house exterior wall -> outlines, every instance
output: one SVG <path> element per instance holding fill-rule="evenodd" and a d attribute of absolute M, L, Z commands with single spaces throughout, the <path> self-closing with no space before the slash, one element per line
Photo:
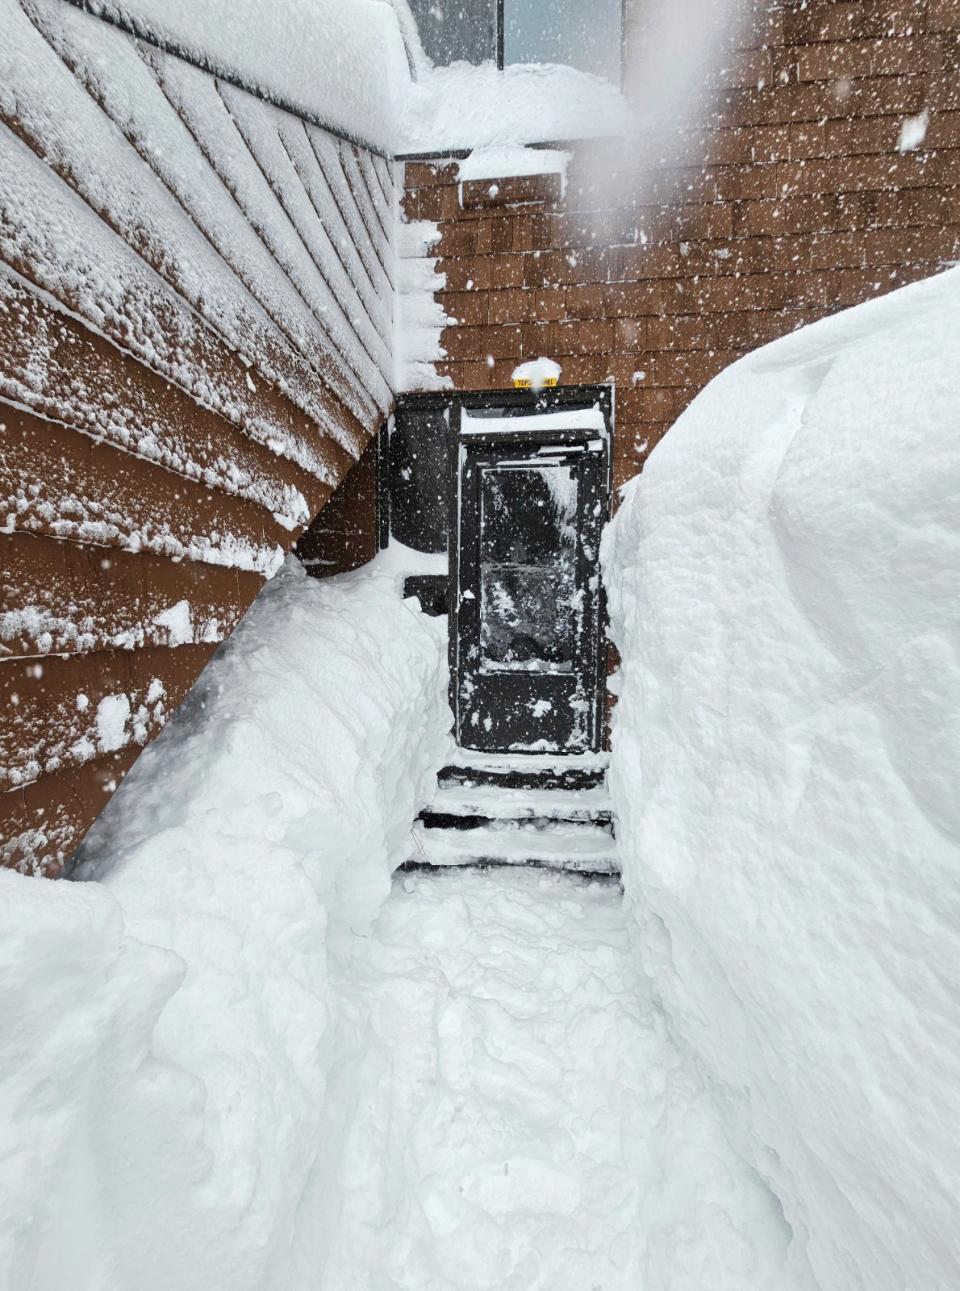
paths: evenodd
<path fill-rule="evenodd" d="M 405 173 L 405 218 L 438 221 L 441 237 L 433 252 L 447 283 L 438 298 L 453 321 L 441 338 L 448 357 L 437 369 L 461 390 L 506 386 L 518 361 L 544 354 L 563 364 L 562 382 L 616 382 L 615 486 L 632 476 L 667 428 L 708 380 L 738 356 L 803 324 L 938 271 L 960 252 L 960 0 L 911 0 L 907 4 L 807 1 L 759 6 L 739 54 L 726 62 L 703 132 L 687 140 L 687 165 L 660 169 L 643 181 L 623 143 L 575 147 L 563 198 L 557 177 L 508 178 L 458 185 L 456 161 L 409 161 Z M 930 118 L 922 145 L 902 154 L 898 148 L 903 121 L 926 110 Z M 643 36 L 642 5 L 628 8 L 628 44 Z"/>
<path fill-rule="evenodd" d="M 393 167 L 388 163 L 132 37 L 60 0 L 0 0 L 0 555 L 0 861 L 28 872 L 56 874 L 143 747 L 157 732 L 279 560 L 326 501 L 381 423 L 392 399 Z"/>

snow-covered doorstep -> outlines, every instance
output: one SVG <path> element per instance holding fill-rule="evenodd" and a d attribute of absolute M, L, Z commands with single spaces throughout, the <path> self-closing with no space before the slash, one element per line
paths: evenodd
<path fill-rule="evenodd" d="M 277 1291 L 314 1285 L 324 1182 L 319 1166 L 326 1071 L 341 1055 L 325 950 L 328 934 L 364 931 L 388 890 L 390 869 L 405 856 L 411 818 L 445 752 L 448 727 L 442 632 L 399 597 L 396 575 L 381 563 L 321 584 L 290 562 L 258 600 L 159 739 L 145 752 L 86 841 L 83 875 L 100 883 L 45 883 L 0 870 L 0 1286 L 21 1291 L 61 1291 L 66 1286 L 114 1291 Z"/>
<path fill-rule="evenodd" d="M 756 352 L 708 385 L 628 486 L 603 551 L 616 640 L 623 658 L 611 770 L 627 892 L 640 925 L 644 958 L 676 1029 L 694 1048 L 725 1103 L 732 1132 L 780 1197 L 824 1291 L 943 1291 L 960 1285 L 960 802 L 955 787 L 960 751 L 960 273 L 953 271 L 842 314 Z"/>
<path fill-rule="evenodd" d="M 428 221 L 399 223 L 398 236 L 397 288 L 394 345 L 395 387 L 398 392 L 450 388 L 453 380 L 437 373 L 436 363 L 447 355 L 442 343 L 442 331 L 452 322 L 435 296 L 445 287 L 446 276 L 437 270 L 437 257 L 431 254 L 440 237 L 438 224 Z"/>

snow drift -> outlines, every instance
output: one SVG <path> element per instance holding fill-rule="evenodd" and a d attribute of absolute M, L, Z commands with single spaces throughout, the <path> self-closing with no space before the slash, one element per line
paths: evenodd
<path fill-rule="evenodd" d="M 64 1286 L 137 1291 L 261 1291 L 310 1284 L 320 1242 L 322 1122 L 326 1073 L 338 1054 L 337 1003 L 329 986 L 327 936 L 365 927 L 388 891 L 391 868 L 404 857 L 409 827 L 428 774 L 443 759 L 449 721 L 443 674 L 443 639 L 434 624 L 403 603 L 384 564 L 325 583 L 313 582 L 291 561 L 259 599 L 160 738 L 147 749 L 85 843 L 81 873 L 102 883 L 45 883 L 0 870 L 0 1286 L 17 1291 L 60 1291 Z"/>
<path fill-rule="evenodd" d="M 612 773 L 629 894 L 641 927 L 647 966 L 674 1022 L 717 1084 L 742 1145 L 777 1192 L 825 1291 L 933 1291 L 960 1286 L 960 810 L 955 782 L 960 752 L 960 382 L 960 275 L 954 270 L 806 329 L 742 359 L 705 389 L 628 487 L 604 548 L 615 635 L 623 656 Z"/>

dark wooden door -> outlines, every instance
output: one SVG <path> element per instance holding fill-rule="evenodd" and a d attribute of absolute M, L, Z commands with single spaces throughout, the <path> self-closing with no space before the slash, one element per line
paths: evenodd
<path fill-rule="evenodd" d="M 452 691 L 458 741 L 464 747 L 493 752 L 581 753 L 600 747 L 602 697 L 600 671 L 603 608 L 599 574 L 599 539 L 607 508 L 607 441 L 589 412 L 580 427 L 569 411 L 558 418 L 516 416 L 496 421 L 464 420 L 458 433 L 456 545 L 451 620 Z"/>

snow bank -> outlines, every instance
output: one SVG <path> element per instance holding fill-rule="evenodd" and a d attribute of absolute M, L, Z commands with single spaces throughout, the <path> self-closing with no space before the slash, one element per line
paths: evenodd
<path fill-rule="evenodd" d="M 647 966 L 675 1023 L 717 1084 L 743 1145 L 778 1194 L 825 1291 L 935 1291 L 960 1286 L 960 816 L 955 780 L 960 753 L 960 438 L 960 273 L 950 272 L 816 325 L 753 354 L 724 373 L 697 399 L 630 484 L 604 547 L 615 634 L 624 658 L 612 770 L 629 893 L 643 932 Z"/>
<path fill-rule="evenodd" d="M 411 819 L 431 771 L 443 760 L 450 719 L 444 689 L 442 631 L 399 599 L 396 576 L 379 565 L 326 583 L 313 582 L 291 563 L 267 588 L 159 739 L 147 749 L 85 844 L 81 875 L 101 883 L 45 883 L 0 870 L 0 1284 L 14 1291 L 59 1291 L 63 1286 L 140 1291 L 266 1291 L 311 1285 L 318 1260 L 321 1135 L 326 1074 L 338 1051 L 336 1001 L 329 984 L 327 935 L 366 927 L 389 889 L 389 871 L 405 854 Z"/>

